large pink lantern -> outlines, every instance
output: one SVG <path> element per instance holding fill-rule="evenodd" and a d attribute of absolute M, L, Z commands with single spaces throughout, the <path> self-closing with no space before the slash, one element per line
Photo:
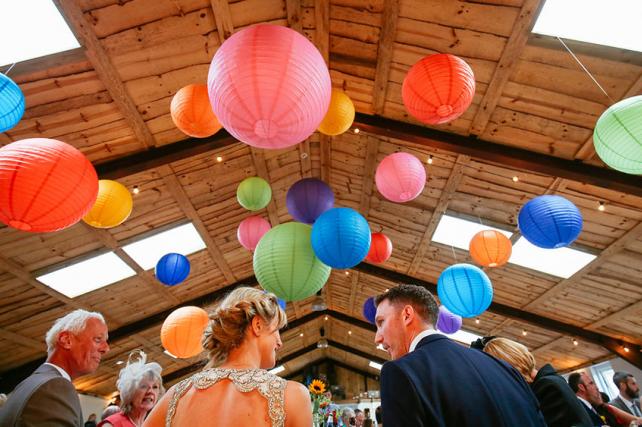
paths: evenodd
<path fill-rule="evenodd" d="M 266 24 L 260 24 L 239 31 L 223 43 L 214 56 L 209 69 L 208 88 L 213 111 L 228 132 L 241 141 L 257 148 L 275 149 L 288 147 L 303 141 L 315 131 L 323 119 L 328 109 L 331 96 L 331 82 L 329 72 L 321 54 L 307 38 L 295 31 L 286 27 Z"/>
<path fill-rule="evenodd" d="M 381 161 L 376 170 L 375 181 L 378 190 L 386 199 L 400 203 L 407 202 L 416 198 L 422 191 L 425 185 L 426 177 L 426 173 L 423 165 L 419 159 L 412 155 L 407 153 L 400 152 L 388 155 Z"/>
<path fill-rule="evenodd" d="M 251 251 L 254 251 L 259 241 L 267 231 L 271 230 L 271 226 L 269 222 L 260 216 L 251 216 L 240 222 L 237 231 L 237 237 L 242 246 Z"/>

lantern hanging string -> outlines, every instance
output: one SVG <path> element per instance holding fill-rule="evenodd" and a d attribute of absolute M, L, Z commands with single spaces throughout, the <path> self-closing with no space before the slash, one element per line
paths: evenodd
<path fill-rule="evenodd" d="M 9 73 L 17 63 L 18 62 L 14 62 L 3 74 L 6 76 L 8 76 Z"/>
<path fill-rule="evenodd" d="M 605 90 L 579 59 L 559 36 L 555 38 L 557 38 L 564 47 L 586 73 L 598 87 L 611 102 L 612 103 L 616 103 L 608 94 Z"/>
<path fill-rule="evenodd" d="M 455 263 L 459 262 L 457 260 L 456 254 L 454 248 L 453 244 L 452 246 L 451 244 L 451 248 L 453 255 L 453 259 L 454 257 Z"/>

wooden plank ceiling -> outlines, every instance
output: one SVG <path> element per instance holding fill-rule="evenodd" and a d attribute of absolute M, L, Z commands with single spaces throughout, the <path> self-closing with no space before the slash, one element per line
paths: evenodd
<path fill-rule="evenodd" d="M 240 283 L 254 284 L 251 254 L 236 241 L 237 224 L 250 214 L 236 203 L 235 190 L 242 178 L 258 175 L 270 181 L 274 199 L 262 214 L 274 225 L 291 220 L 284 201 L 288 188 L 301 177 L 320 177 L 330 184 L 336 195 L 336 205 L 356 208 L 367 218 L 373 231 L 383 231 L 392 239 L 395 250 L 383 269 L 434 285 L 441 271 L 454 262 L 452 248 L 430 242 L 443 212 L 479 219 L 485 223 L 515 228 L 519 207 L 532 197 L 547 193 L 565 196 L 580 208 L 586 224 L 576 244 L 599 256 L 574 276 L 565 280 L 513 265 L 489 271 L 495 290 L 495 303 L 510 310 L 490 312 L 464 322 L 465 329 L 481 334 L 496 334 L 517 339 L 533 349 L 539 364 L 550 362 L 564 371 L 617 355 L 639 362 L 642 339 L 642 194 L 621 188 L 640 188 L 638 179 L 607 170 L 592 151 L 592 127 L 610 102 L 555 40 L 529 33 L 542 4 L 539 0 L 491 0 L 473 1 L 429 0 L 70 0 L 57 2 L 83 48 L 17 64 L 10 74 L 26 95 L 27 111 L 17 127 L 0 135 L 0 145 L 31 137 L 56 138 L 76 146 L 98 167 L 130 188 L 140 187 L 131 217 L 119 227 L 100 232 L 81 223 L 53 234 L 30 234 L 0 227 L 0 374 L 4 388 L 44 357 L 44 334 L 54 320 L 77 306 L 103 312 L 113 333 L 112 349 L 96 373 L 76 380 L 76 387 L 85 392 L 109 396 L 114 390 L 120 361 L 134 348 L 144 348 L 163 368 L 170 383 L 196 369 L 200 358 L 177 360 L 163 354 L 158 333 L 163 313 L 193 300 L 207 308 L 220 292 Z M 525 170 L 490 155 L 479 157 L 455 148 L 450 151 L 388 133 L 377 126 L 331 138 L 316 133 L 296 147 L 275 151 L 256 150 L 220 134 L 208 146 L 189 139 L 173 126 L 168 107 L 174 92 L 190 83 L 205 83 L 210 60 L 222 42 L 237 30 L 261 22 L 291 26 L 315 43 L 328 63 L 334 87 L 343 89 L 352 99 L 362 119 L 374 115 L 410 125 L 423 126 L 407 115 L 401 100 L 401 85 L 408 68 L 425 55 L 445 51 L 464 58 L 474 70 L 478 86 L 472 106 L 459 118 L 436 129 L 465 137 L 470 145 L 490 143 L 539 155 L 538 162 L 566 161 L 568 167 L 599 167 L 607 178 L 592 179 L 590 173 L 572 175 L 558 166 L 559 174 Z M 290 375 L 310 362 L 329 358 L 375 375 L 367 361 L 385 360 L 387 354 L 374 348 L 374 330 L 361 319 L 363 300 L 394 285 L 395 281 L 361 269 L 333 272 L 323 292 L 329 311 L 312 313 L 310 299 L 288 305 L 289 326 L 280 356 Z M 182 221 L 192 221 L 209 247 L 189 257 L 193 270 L 184 284 L 167 289 L 130 260 L 138 275 L 71 300 L 36 281 L 37 273 L 99 250 L 115 250 L 121 257 L 123 244 L 140 235 Z M 642 93 L 642 54 L 569 41 L 571 47 L 615 100 Z M 426 188 L 416 200 L 402 205 L 383 200 L 373 184 L 374 168 L 385 155 L 406 150 L 425 161 L 432 155 Z M 143 163 L 168 147 L 186 154 Z M 316 349 L 321 325 L 331 343 L 329 349 Z M 457 262 L 469 260 L 467 252 L 456 250 Z M 599 201 L 606 203 L 606 212 L 597 211 Z M 626 187 L 609 186 L 617 181 Z"/>

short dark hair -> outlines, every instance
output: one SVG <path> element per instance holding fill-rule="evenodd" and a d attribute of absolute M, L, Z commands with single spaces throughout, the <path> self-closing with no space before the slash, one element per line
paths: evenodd
<path fill-rule="evenodd" d="M 615 385 L 619 388 L 621 383 L 623 382 L 627 382 L 629 377 L 633 377 L 633 375 L 629 373 L 622 371 L 618 371 L 614 373 L 613 377 L 613 381 Z"/>
<path fill-rule="evenodd" d="M 575 394 L 579 391 L 579 384 L 583 384 L 581 378 L 581 374 L 576 372 L 569 375 L 568 380 L 569 385 Z"/>
<path fill-rule="evenodd" d="M 401 303 L 411 305 L 423 320 L 428 322 L 432 325 L 436 325 L 439 308 L 433 295 L 425 288 L 417 285 L 409 284 L 401 284 L 376 297 L 375 300 L 375 307 L 385 300 L 389 300 L 390 304 Z"/>

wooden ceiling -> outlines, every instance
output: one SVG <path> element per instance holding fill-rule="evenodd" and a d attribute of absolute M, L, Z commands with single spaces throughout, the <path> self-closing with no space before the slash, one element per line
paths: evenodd
<path fill-rule="evenodd" d="M 361 319 L 362 301 L 402 281 L 415 281 L 432 288 L 442 270 L 455 262 L 452 249 L 430 241 L 443 212 L 480 220 L 487 224 L 515 228 L 518 209 L 534 195 L 558 193 L 578 205 L 586 222 L 576 245 L 599 256 L 568 280 L 512 265 L 489 271 L 495 290 L 494 305 L 477 320 L 465 319 L 464 328 L 480 334 L 496 334 L 517 339 L 533 350 L 539 364 L 549 362 L 564 371 L 619 355 L 640 366 L 642 362 L 642 180 L 607 169 L 593 153 L 592 126 L 610 102 L 555 39 L 529 33 L 542 4 L 539 0 L 239 0 L 67 0 L 57 3 L 83 48 L 17 64 L 10 73 L 26 95 L 27 111 L 18 126 L 0 135 L 0 145 L 31 137 L 56 138 L 78 147 L 96 166 L 101 178 L 115 178 L 129 187 L 140 186 L 131 217 L 119 227 L 101 231 L 80 223 L 59 233 L 33 234 L 0 227 L 0 385 L 7 391 L 45 356 L 44 334 L 55 319 L 78 307 L 103 312 L 112 331 L 111 350 L 97 372 L 74 382 L 80 391 L 107 396 L 114 391 L 119 365 L 133 349 L 142 348 L 164 367 L 165 378 L 171 383 L 198 368 L 200 359 L 176 360 L 162 353 L 158 331 L 165 314 L 186 302 L 206 307 L 238 283 L 255 285 L 251 255 L 236 240 L 237 223 L 250 214 L 237 204 L 234 191 L 243 178 L 258 175 L 270 181 L 274 198 L 262 214 L 274 225 L 292 220 L 285 207 L 286 190 L 301 177 L 320 177 L 332 186 L 338 206 L 357 208 L 368 220 L 373 231 L 384 231 L 394 243 L 393 257 L 378 269 L 366 264 L 349 271 L 334 271 L 323 292 L 329 311 L 312 312 L 310 299 L 287 305 L 290 323 L 280 355 L 288 376 L 313 361 L 329 358 L 376 375 L 368 360 L 385 360 L 387 354 L 375 348 L 373 328 Z M 314 42 L 328 63 L 334 87 L 343 89 L 352 99 L 359 113 L 355 125 L 363 131 L 331 138 L 316 133 L 296 147 L 274 151 L 257 150 L 235 141 L 223 131 L 207 140 L 188 139 L 172 123 L 168 109 L 173 94 L 188 83 L 205 83 L 209 64 L 219 45 L 235 31 L 261 21 L 293 27 Z M 425 55 L 444 51 L 463 57 L 475 71 L 477 89 L 473 104 L 460 118 L 435 130 L 426 128 L 407 115 L 401 100 L 401 85 L 408 68 Z M 189 257 L 193 269 L 185 284 L 165 288 L 127 256 L 120 247 L 143 234 L 183 221 L 193 221 L 208 248 Z M 91 253 L 112 249 L 137 271 L 138 275 L 71 300 L 34 279 L 41 272 Z M 614 100 L 642 93 L 642 54 L 576 42 L 568 43 Z M 423 159 L 433 156 L 424 193 L 408 204 L 395 204 L 381 198 L 373 183 L 377 162 L 394 151 L 407 151 Z M 315 349 L 322 325 L 330 342 L 329 349 Z M 457 262 L 469 260 L 467 252 L 456 250 Z M 606 212 L 597 211 L 599 201 L 606 202 Z"/>

